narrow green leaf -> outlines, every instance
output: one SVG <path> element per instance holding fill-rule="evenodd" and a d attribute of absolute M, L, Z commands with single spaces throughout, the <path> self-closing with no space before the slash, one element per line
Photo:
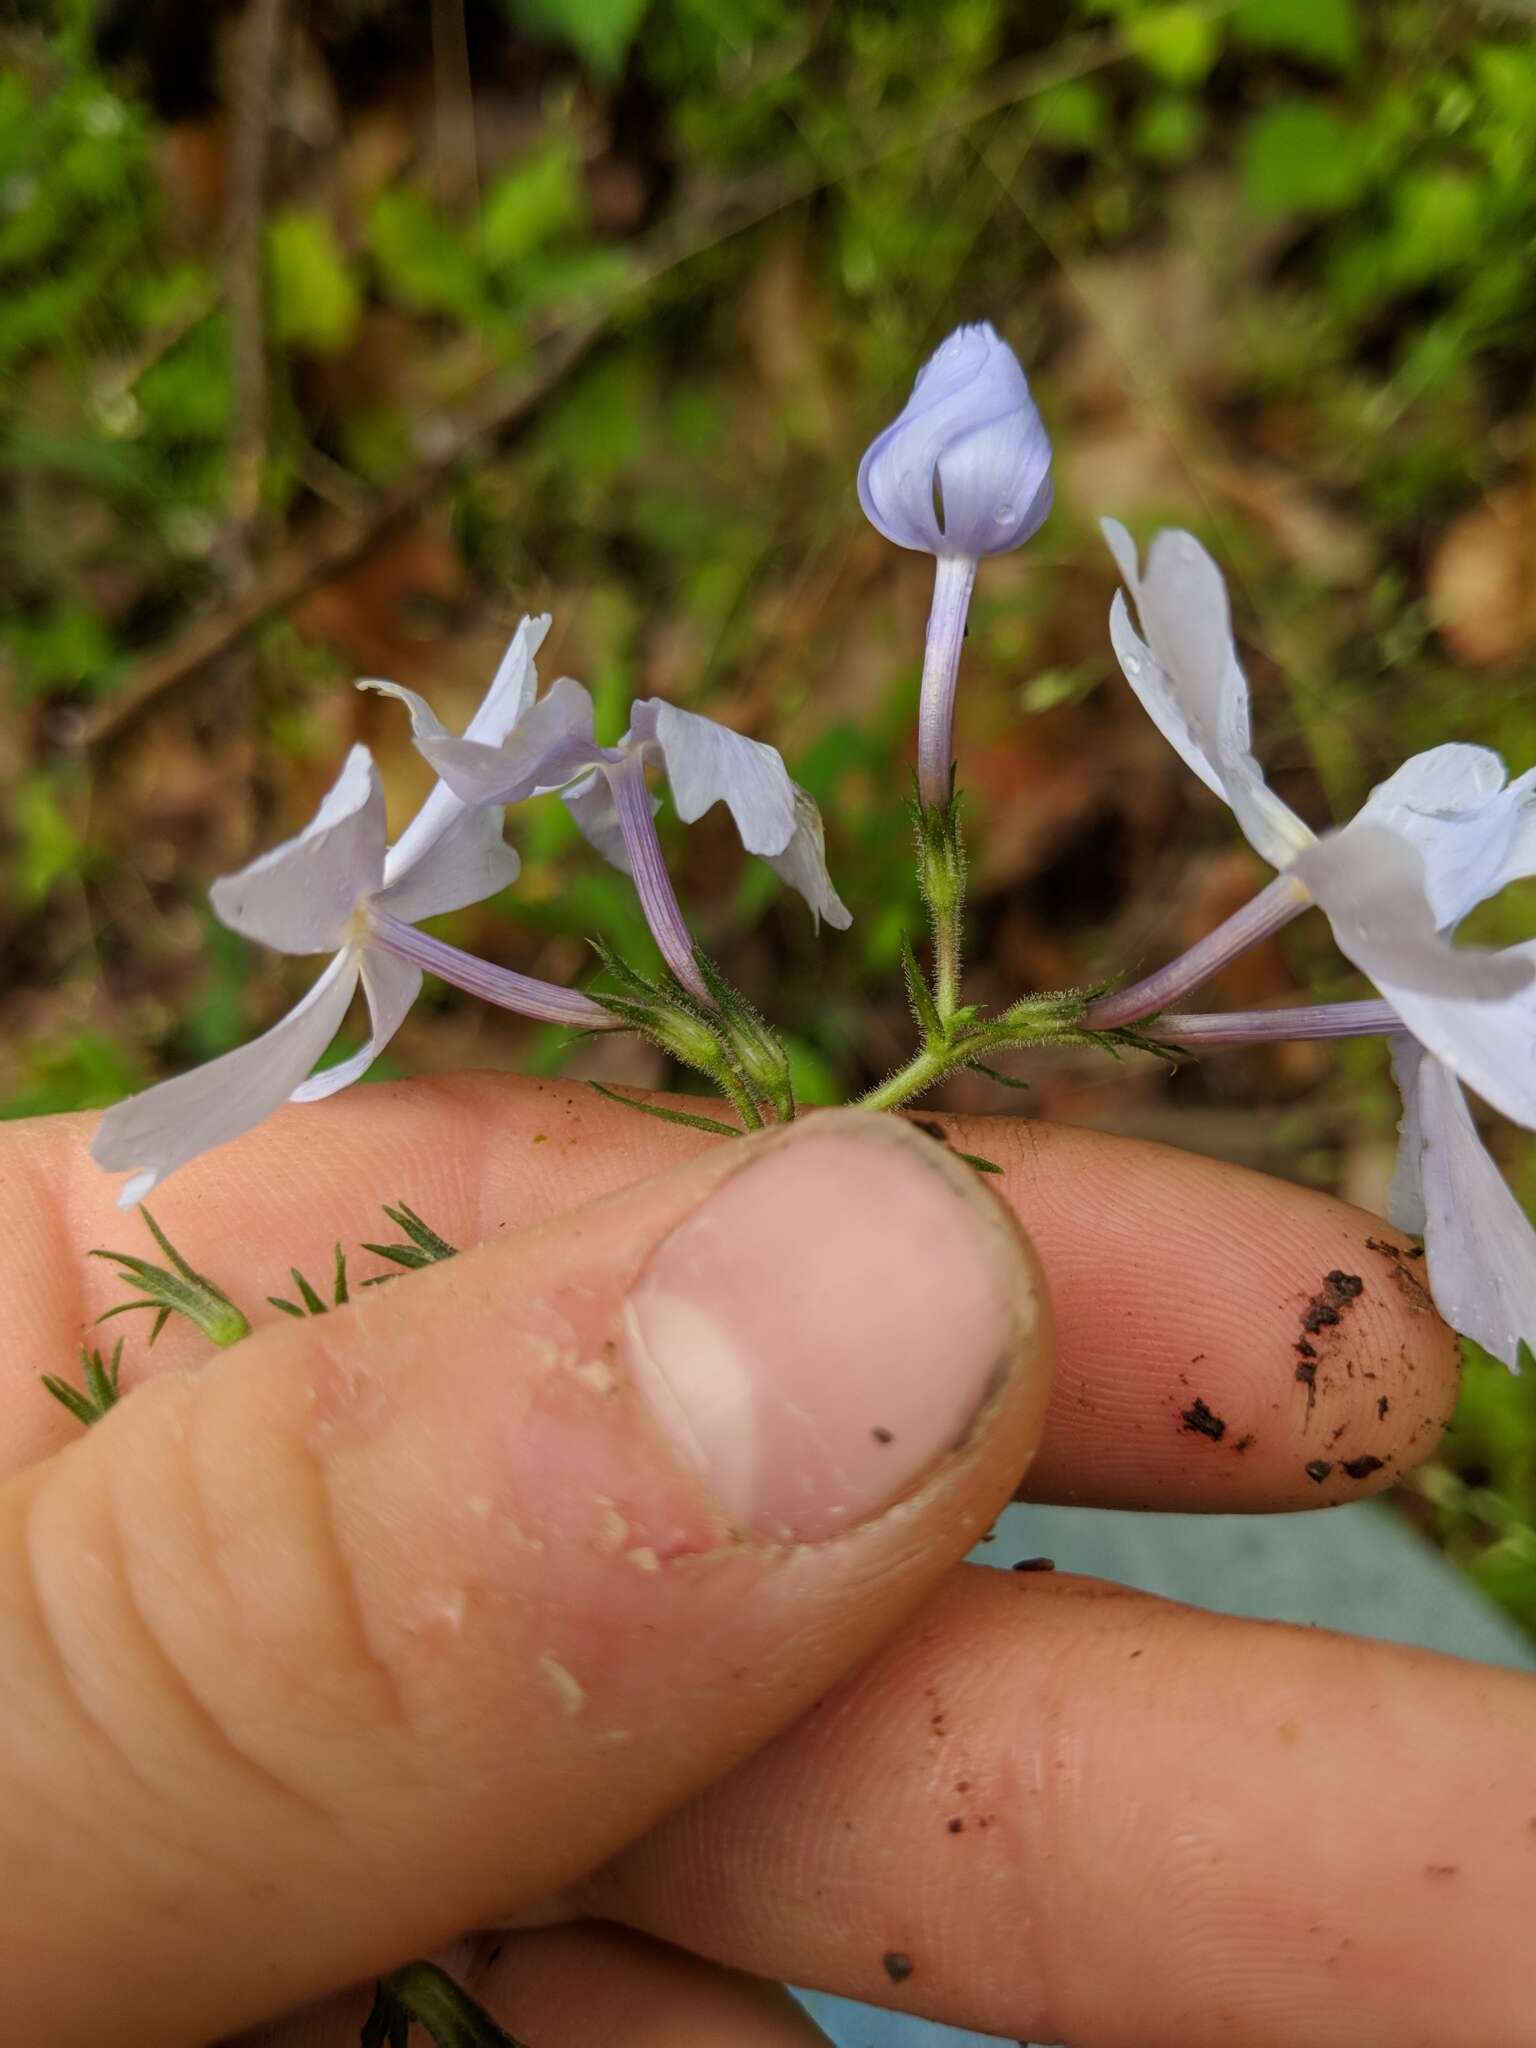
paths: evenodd
<path fill-rule="evenodd" d="M 1011 1089 L 1028 1091 L 1032 1084 L 1027 1081 L 1007 1074 L 980 1061 L 974 1061 L 970 1063 L 974 1070 L 992 1079 L 999 1084 Z"/>
<path fill-rule="evenodd" d="M 999 1165 L 978 1155 L 957 1151 L 956 1156 L 980 1172 L 999 1175 L 1005 1170 Z"/>
<path fill-rule="evenodd" d="M 384 1212 L 432 1261 L 440 1261 L 457 1255 L 457 1249 L 425 1223 L 421 1217 L 402 1201 L 395 1207 L 384 1205 Z"/>
<path fill-rule="evenodd" d="M 326 1314 L 326 1304 L 298 1268 L 290 1267 L 290 1274 L 305 1309 L 311 1317 Z"/>
<path fill-rule="evenodd" d="M 196 1272 L 176 1250 L 146 1207 L 140 1204 L 140 1213 L 156 1242 L 175 1270 L 189 1283 L 205 1286 L 209 1284 Z"/>
<path fill-rule="evenodd" d="M 109 1361 L 104 1361 L 100 1351 L 81 1346 L 80 1354 L 85 1388 L 84 1393 L 57 1375 L 41 1375 L 42 1383 L 46 1391 L 70 1412 L 73 1417 L 89 1427 L 101 1419 L 120 1399 L 119 1381 L 123 1343 L 119 1338 Z"/>
<path fill-rule="evenodd" d="M 621 1094 L 599 1082 L 590 1081 L 586 1084 L 604 1098 L 661 1120 L 714 1134 L 735 1137 L 745 1135 L 740 1128 L 705 1116 L 674 1109 Z"/>
<path fill-rule="evenodd" d="M 904 934 L 901 941 L 901 962 L 909 1000 L 925 1046 L 943 1043 L 945 1033 L 934 1000 L 908 937 Z"/>
<path fill-rule="evenodd" d="M 395 1244 L 387 1245 L 369 1242 L 363 1244 L 362 1248 L 388 1260 L 400 1267 L 409 1270 L 420 1270 L 437 1261 L 414 1245 Z"/>
<path fill-rule="evenodd" d="M 62 1378 L 45 1373 L 41 1378 L 42 1385 L 51 1396 L 68 1410 L 71 1415 L 87 1427 L 91 1426 L 99 1419 L 98 1412 L 90 1400 Z"/>
<path fill-rule="evenodd" d="M 301 1320 L 305 1319 L 305 1312 L 300 1306 L 280 1297 L 268 1296 L 267 1300 L 274 1308 L 290 1316 Z"/>
<path fill-rule="evenodd" d="M 333 1304 L 338 1307 L 346 1304 L 349 1299 L 347 1276 L 347 1258 L 339 1241 L 334 1248 Z"/>

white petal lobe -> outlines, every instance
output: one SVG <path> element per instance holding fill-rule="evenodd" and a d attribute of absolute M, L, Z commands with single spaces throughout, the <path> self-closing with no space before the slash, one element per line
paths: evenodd
<path fill-rule="evenodd" d="M 385 862 L 385 813 L 382 787 L 367 748 L 354 745 L 340 776 L 301 835 L 271 850 L 234 875 L 215 881 L 210 892 L 217 915 L 232 929 L 282 952 L 301 954 L 333 951 L 346 941 L 348 924 L 358 904 L 381 884 Z"/>
<path fill-rule="evenodd" d="M 386 863 L 386 884 L 372 900 L 407 923 L 459 909 L 492 897 L 516 878 L 520 868 L 519 854 L 503 840 L 504 815 L 498 806 L 467 808 L 438 784 L 450 807 L 435 833 L 407 863 Z"/>
<path fill-rule="evenodd" d="M 416 745 L 455 795 L 468 804 L 516 804 L 541 790 L 556 786 L 605 755 L 594 743 L 594 713 L 591 699 L 579 682 L 561 677 L 510 733 L 503 745 L 495 746 L 475 739 L 416 735 Z"/>
<path fill-rule="evenodd" d="M 368 1041 L 356 1053 L 302 1082 L 289 1097 L 297 1103 L 315 1102 L 331 1096 L 363 1076 L 397 1032 L 421 988 L 423 976 L 419 969 L 369 945 L 359 949 L 362 984 L 370 1015 L 371 1029 Z"/>
<path fill-rule="evenodd" d="M 783 854 L 768 856 L 768 863 L 782 880 L 798 891 L 809 907 L 817 929 L 823 920 L 838 930 L 848 929 L 852 917 L 833 885 L 826 865 L 824 828 L 818 808 L 808 793 L 796 785 L 794 790 L 797 818 L 796 829 Z"/>
<path fill-rule="evenodd" d="M 343 1020 L 358 980 L 359 966 L 354 951 L 340 953 L 298 1005 L 260 1037 L 189 1072 L 156 1085 L 107 1111 L 91 1147 L 92 1157 L 108 1171 L 133 1171 L 134 1177 L 118 1198 L 122 1207 L 141 1200 L 171 1172 L 201 1154 L 250 1130 L 278 1108 L 294 1091 L 330 1043 Z"/>
<path fill-rule="evenodd" d="M 1428 1276 L 1434 1301 L 1447 1322 L 1517 1371 L 1521 1342 L 1536 1346 L 1536 1233 L 1483 1146 L 1458 1083 L 1437 1060 L 1425 1059 L 1419 1069 L 1419 1109 L 1424 1142 L 1423 1165 Z"/>
<path fill-rule="evenodd" d="M 778 750 L 733 731 L 714 720 L 653 698 L 634 705 L 632 731 L 635 742 L 654 745 L 661 751 L 678 816 L 691 823 L 722 800 L 730 811 L 747 851 L 766 856 L 784 853 L 798 824 L 793 786 Z"/>

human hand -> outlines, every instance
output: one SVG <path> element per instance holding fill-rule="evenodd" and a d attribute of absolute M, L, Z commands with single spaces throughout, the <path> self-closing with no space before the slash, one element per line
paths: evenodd
<path fill-rule="evenodd" d="M 23 2040 L 205 2040 L 493 1920 L 585 1911 L 627 1920 L 675 1947 L 600 1926 L 525 1932 L 480 1955 L 474 1988 L 537 2048 L 595 2040 L 772 2043 L 816 2038 L 802 2017 L 698 1954 L 993 2028 L 1086 2042 L 1526 2040 L 1532 1999 L 1521 1904 L 1536 1851 L 1529 1686 L 1428 1656 L 1211 1618 L 1083 1582 L 952 1570 L 1010 1489 L 1039 1430 L 1040 1340 L 982 1329 L 997 1282 L 1028 1303 L 1029 1258 L 990 1218 L 985 1188 L 914 1139 L 810 1129 L 777 1144 L 822 1156 L 799 1201 L 773 1200 L 785 1246 L 728 1223 L 731 1272 L 776 1254 L 768 1316 L 804 1314 L 783 1276 L 796 1228 L 848 1260 L 859 1217 L 881 1229 L 880 1285 L 857 1288 L 857 1328 L 804 1324 L 787 1370 L 822 1357 L 871 1451 L 851 1503 L 868 1518 L 834 1543 L 711 1548 L 757 1493 L 736 1468 L 729 1515 L 711 1506 L 628 1380 L 597 1373 L 625 1286 L 672 1222 L 752 1185 L 744 1154 L 547 1087 L 485 1079 L 381 1089 L 277 1120 L 166 1193 L 162 1219 L 197 1262 L 310 1263 L 383 1193 L 399 1193 L 479 1252 L 311 1325 L 278 1324 L 194 1379 L 171 1375 L 51 1463 L 71 1426 L 36 1394 L 106 1298 L 107 1275 L 80 1255 L 118 1232 L 71 1120 L 5 1133 L 0 1208 L 16 1258 L 0 1405 L 9 1479 L 0 1562 L 9 1643 L 0 1875 L 12 1907 L 5 2005 Z M 956 1131 L 957 1144 L 998 1157 L 1050 1275 L 1058 1326 L 1057 1383 L 1029 1495 L 1147 1506 L 1284 1507 L 1358 1495 L 1430 1449 L 1454 1392 L 1454 1352 L 1371 1220 L 1339 1204 L 1180 1155 L 1012 1121 Z M 935 1303 L 948 1355 L 908 1418 L 885 1446 L 863 1428 L 887 1344 L 936 1353 Z M 1316 1386 L 1295 1380 L 1300 1319 L 1333 1270 L 1366 1277 L 1338 1324 L 1315 1330 Z M 924 1482 L 917 1439 L 975 1409 L 1000 1354 L 1013 1366 L 966 1446 Z M 1339 1428 L 1384 1461 L 1360 1479 L 1304 1470 Z M 306 2022 L 312 2040 L 342 2042 L 360 2014 L 338 2005 Z M 197 1364 L 194 1333 L 165 1333 L 157 1366 Z M 792 1435 L 762 1470 L 768 1488 L 805 1462 Z M 1181 1420 L 1197 1398 L 1226 1425 L 1219 1441 Z M 672 1173 L 584 1211 L 575 1207 L 667 1166 Z M 665 1525 L 686 1555 L 640 1560 Z"/>

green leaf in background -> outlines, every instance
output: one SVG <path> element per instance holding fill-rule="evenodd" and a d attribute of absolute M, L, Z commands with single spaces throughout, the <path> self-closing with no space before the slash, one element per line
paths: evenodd
<path fill-rule="evenodd" d="M 1182 2 L 1132 17 L 1125 25 L 1126 44 L 1147 69 L 1168 84 L 1178 86 L 1196 85 L 1207 76 L 1220 50 L 1221 24 L 1208 8 Z"/>
<path fill-rule="evenodd" d="M 40 769 L 24 778 L 13 792 L 7 822 L 12 843 L 8 865 L 11 881 L 20 900 L 27 905 L 41 904 L 59 884 L 87 873 L 90 864 L 87 846 L 64 799 L 64 791 L 54 774 Z"/>
<path fill-rule="evenodd" d="M 582 226 L 585 211 L 577 161 L 572 143 L 563 138 L 539 150 L 496 182 L 487 194 L 481 219 L 481 246 L 486 263 L 496 268 L 511 267 L 530 254 Z"/>
<path fill-rule="evenodd" d="M 512 0 L 514 16 L 529 30 L 566 44 L 599 75 L 611 79 L 620 73 L 651 0 Z"/>
<path fill-rule="evenodd" d="M 360 286 L 327 218 L 317 211 L 294 209 L 280 213 L 269 223 L 266 246 L 272 331 L 277 340 L 323 355 L 343 352 L 355 337 L 363 308 Z"/>
<path fill-rule="evenodd" d="M 1029 103 L 1040 141 L 1062 149 L 1090 152 L 1102 147 L 1109 135 L 1110 111 L 1101 87 L 1091 79 L 1069 79 L 1040 93 Z"/>
<path fill-rule="evenodd" d="M 1170 92 L 1150 100 L 1139 110 L 1134 127 L 1134 139 L 1138 154 L 1155 163 L 1173 165 L 1186 161 L 1200 146 L 1206 130 L 1206 113 L 1198 101 L 1186 95 Z"/>
<path fill-rule="evenodd" d="M 1359 196 L 1368 174 L 1363 137 L 1327 107 L 1312 100 L 1290 100 L 1275 105 L 1251 121 L 1242 137 L 1241 164 L 1244 189 L 1252 206 L 1261 213 L 1328 212 L 1344 208 Z"/>
<path fill-rule="evenodd" d="M 407 310 L 473 319 L 479 311 L 482 295 L 478 269 L 456 227 L 423 191 L 402 185 L 380 193 L 368 211 L 367 244 L 386 292 Z"/>
<path fill-rule="evenodd" d="M 1414 287 L 1444 273 L 1478 263 L 1480 254 L 1480 224 L 1484 203 L 1483 189 L 1470 174 L 1448 167 L 1439 170 L 1407 172 L 1400 177 L 1392 193 L 1392 226 L 1386 254 L 1388 268 L 1395 282 Z"/>
<path fill-rule="evenodd" d="M 1353 0 L 1242 0 L 1229 20 L 1233 38 L 1254 48 L 1268 49 L 1344 70 L 1353 64 L 1359 48 L 1359 27 Z"/>

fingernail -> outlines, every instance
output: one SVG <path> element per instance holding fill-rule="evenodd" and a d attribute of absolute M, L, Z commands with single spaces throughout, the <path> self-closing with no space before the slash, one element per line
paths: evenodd
<path fill-rule="evenodd" d="M 1016 1356 L 1038 1308 L 1014 1227 L 965 1166 L 892 1119 L 848 1111 L 820 1116 L 766 1143 L 660 1243 L 625 1304 L 624 1331 L 629 1371 L 660 1425 L 699 1474 L 717 1503 L 743 1532 L 771 1541 L 817 1541 L 867 1519 L 908 1493 L 967 1437 Z"/>

